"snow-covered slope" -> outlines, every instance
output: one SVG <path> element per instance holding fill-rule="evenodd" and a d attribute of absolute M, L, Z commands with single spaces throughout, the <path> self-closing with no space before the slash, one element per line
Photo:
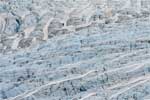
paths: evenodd
<path fill-rule="evenodd" d="M 90 3 L 85 0 L 81 1 L 77 0 L 69 0 L 68 2 L 64 0 L 53 0 L 49 3 L 48 0 L 39 0 L 41 1 L 33 0 L 24 0 L 20 1 L 12 0 L 8 1 L 0 1 L 1 8 L 0 27 L 1 48 L 0 59 L 0 100 L 145 100 L 149 99 L 150 91 L 150 32 L 149 13 L 148 8 L 141 8 L 141 11 L 135 11 L 134 6 L 124 6 L 131 9 L 129 10 L 125 8 L 121 10 L 117 9 L 118 6 L 126 0 L 119 2 L 111 0 L 96 3 L 91 0 Z M 53 9 L 51 9 L 51 5 L 55 5 Z M 62 14 L 64 10 L 66 9 L 66 13 Z M 97 5 L 96 8 L 92 5 Z M 52 15 L 53 11 L 56 14 Z M 86 10 L 84 12 L 80 9 Z M 65 5 L 65 8 L 61 7 Z"/>

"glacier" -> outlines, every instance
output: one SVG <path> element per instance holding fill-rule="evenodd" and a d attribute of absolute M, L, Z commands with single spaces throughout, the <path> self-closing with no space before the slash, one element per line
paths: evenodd
<path fill-rule="evenodd" d="M 0 3 L 0 100 L 150 100 L 150 24 L 150 14 L 149 6 L 150 2 L 146 0 L 124 0 L 120 1 L 114 0 L 50 0 L 1 0 Z"/>

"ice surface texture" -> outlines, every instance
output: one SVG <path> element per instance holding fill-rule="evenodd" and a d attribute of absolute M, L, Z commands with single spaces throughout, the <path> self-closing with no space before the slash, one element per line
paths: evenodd
<path fill-rule="evenodd" d="M 1 0 L 0 3 L 0 100 L 149 100 L 150 98 L 150 25 L 149 20 L 150 11 L 148 5 L 150 1 L 138 0 L 123 0 L 121 1 L 111 0 L 39 0 Z"/>

